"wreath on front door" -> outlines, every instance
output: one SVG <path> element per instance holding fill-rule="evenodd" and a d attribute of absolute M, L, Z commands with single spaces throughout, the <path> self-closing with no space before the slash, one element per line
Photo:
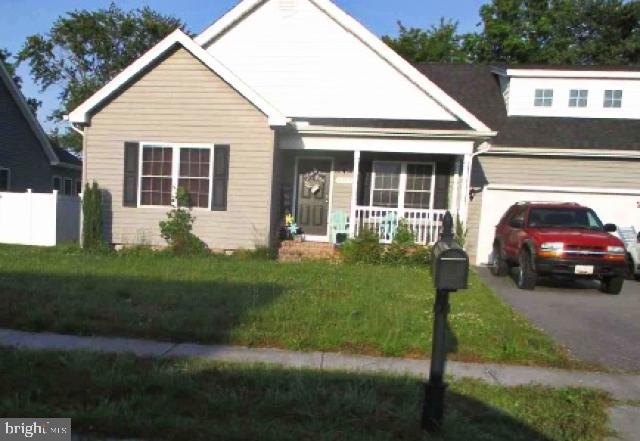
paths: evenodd
<path fill-rule="evenodd" d="M 319 170 L 315 169 L 309 172 L 308 172 L 303 175 L 303 184 L 305 188 L 310 191 L 310 193 L 314 195 L 318 193 L 322 187 L 326 184 L 326 176 L 322 174 Z"/>

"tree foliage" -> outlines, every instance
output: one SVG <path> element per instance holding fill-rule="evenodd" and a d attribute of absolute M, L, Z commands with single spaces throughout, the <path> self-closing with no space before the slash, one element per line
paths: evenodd
<path fill-rule="evenodd" d="M 37 34 L 29 36 L 18 55 L 19 62 L 28 62 L 33 79 L 44 90 L 57 85 L 61 90 L 59 98 L 60 105 L 49 118 L 58 121 L 89 97 L 121 71 L 176 28 L 185 28 L 184 24 L 177 18 L 161 14 L 147 7 L 125 12 L 113 3 L 107 8 L 93 11 L 83 10 L 76 10 L 58 18 L 46 34 Z M 81 146 L 79 138 L 71 135 L 65 142 L 75 141 L 73 147 L 79 150 Z"/>
<path fill-rule="evenodd" d="M 640 63 L 640 1 L 604 0 L 494 0 L 480 8 L 482 30 L 477 33 L 457 34 L 455 25 L 442 19 L 440 25 L 427 30 L 400 28 L 398 38 L 384 37 L 385 41 L 403 56 L 412 62 L 431 61 L 504 62 L 514 64 L 545 64 L 606 65 L 615 64 L 624 65 Z"/>
<path fill-rule="evenodd" d="M 12 55 L 7 49 L 0 48 L 0 62 L 3 65 L 18 88 L 21 89 L 23 80 L 16 72 L 16 67 L 17 63 L 11 61 Z M 25 97 L 28 106 L 33 114 L 36 115 L 38 109 L 41 103 L 38 99 Z"/>
<path fill-rule="evenodd" d="M 103 230 L 102 197 L 102 192 L 95 180 L 91 186 L 87 183 L 84 190 L 82 202 L 83 217 L 82 240 L 83 247 L 88 250 L 98 250 L 104 247 Z"/>
<path fill-rule="evenodd" d="M 466 58 L 463 47 L 463 37 L 457 34 L 457 22 L 448 21 L 441 17 L 440 22 L 436 27 L 435 25 L 426 30 L 415 28 L 407 28 L 400 22 L 398 22 L 399 29 L 399 33 L 398 37 L 394 38 L 387 36 L 383 37 L 383 41 L 404 57 L 414 62 L 438 62 L 442 61 L 451 62 L 458 62 L 465 61 Z"/>

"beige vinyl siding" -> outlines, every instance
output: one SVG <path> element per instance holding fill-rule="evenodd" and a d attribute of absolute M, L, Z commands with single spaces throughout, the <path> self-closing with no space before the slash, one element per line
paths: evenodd
<path fill-rule="evenodd" d="M 494 155 L 481 155 L 475 162 L 472 175 L 472 187 L 483 187 L 488 184 L 564 187 L 630 189 L 640 189 L 640 161 L 631 159 L 559 157 L 516 156 Z M 468 226 L 468 250 L 470 255 L 475 255 L 478 238 L 478 233 L 482 200 L 482 194 L 477 194 L 469 209 Z"/>
<path fill-rule="evenodd" d="M 85 132 L 86 154 L 86 180 L 98 182 L 105 190 L 105 228 L 112 243 L 147 243 L 165 245 L 159 234 L 158 223 L 166 217 L 167 208 L 126 208 L 122 206 L 124 146 L 125 141 L 146 142 L 230 144 L 230 161 L 228 195 L 228 211 L 214 212 L 203 209 L 194 209 L 195 223 L 194 232 L 214 250 L 248 248 L 267 244 L 269 235 L 274 146 L 274 135 L 265 116 L 219 77 L 181 47 L 160 62 L 95 114 Z"/>

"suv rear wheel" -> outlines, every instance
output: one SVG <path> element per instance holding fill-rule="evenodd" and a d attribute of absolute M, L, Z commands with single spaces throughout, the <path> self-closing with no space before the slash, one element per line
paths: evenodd
<path fill-rule="evenodd" d="M 491 265 L 490 270 L 493 275 L 498 277 L 502 277 L 506 276 L 509 272 L 509 267 L 502 255 L 499 245 L 495 244 L 493 250 L 492 262 Z"/>
<path fill-rule="evenodd" d="M 624 281 L 624 278 L 619 276 L 612 277 L 604 277 L 602 278 L 600 290 L 605 293 L 612 294 L 616 295 L 620 293 L 622 289 Z"/>
<path fill-rule="evenodd" d="M 516 281 L 518 288 L 525 290 L 534 290 L 536 283 L 536 274 L 534 270 L 530 255 L 527 251 L 523 250 L 519 256 L 519 267 L 517 273 L 517 277 Z"/>

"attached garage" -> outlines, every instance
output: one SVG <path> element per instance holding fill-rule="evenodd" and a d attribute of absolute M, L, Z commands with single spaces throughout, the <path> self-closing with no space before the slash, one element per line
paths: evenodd
<path fill-rule="evenodd" d="M 488 264 L 491 253 L 495 226 L 499 221 L 504 212 L 513 204 L 520 201 L 536 201 L 575 202 L 594 209 L 604 223 L 613 223 L 622 227 L 633 226 L 636 230 L 640 229 L 640 189 L 611 189 L 605 188 L 533 186 L 503 185 L 489 185 L 484 188 L 480 210 L 476 259 L 476 265 Z"/>

